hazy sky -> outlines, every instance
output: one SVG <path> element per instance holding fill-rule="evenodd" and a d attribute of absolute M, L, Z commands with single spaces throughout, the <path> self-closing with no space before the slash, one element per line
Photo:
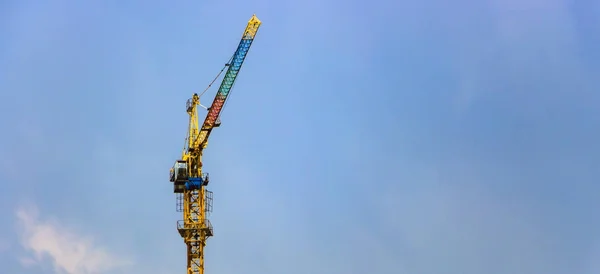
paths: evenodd
<path fill-rule="evenodd" d="M 186 131 L 185 101 L 195 92 L 201 92 L 234 52 L 248 19 L 255 13 L 263 22 L 223 113 L 221 127 L 213 131 L 204 160 L 214 194 L 214 211 L 210 219 L 216 232 L 206 247 L 206 274 L 252 273 L 501 274 L 600 274 L 600 80 L 600 5 L 598 1 L 535 0 L 383 1 L 310 0 L 306 1 L 18 1 L 0 0 L 0 177 L 0 274 L 75 274 L 110 273 L 168 274 L 185 272 L 185 247 L 174 225 L 182 217 L 175 210 L 175 198 L 168 180 L 169 168 L 180 155 Z M 201 100 L 209 105 L 217 87 Z"/>

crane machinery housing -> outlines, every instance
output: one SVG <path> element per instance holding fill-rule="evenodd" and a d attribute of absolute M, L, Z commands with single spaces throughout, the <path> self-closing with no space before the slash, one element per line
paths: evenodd
<path fill-rule="evenodd" d="M 186 110 L 189 116 L 189 123 L 187 136 L 181 159 L 176 161 L 174 165 L 170 170 L 170 180 L 173 184 L 178 212 L 183 212 L 183 219 L 177 222 L 177 229 L 187 247 L 187 274 L 204 274 L 204 249 L 207 238 L 213 236 L 213 227 L 207 218 L 212 209 L 212 192 L 205 189 L 210 180 L 208 174 L 202 172 L 202 154 L 207 145 L 208 138 L 213 128 L 220 126 L 219 116 L 226 101 L 261 23 L 261 22 L 254 14 L 249 21 L 237 49 L 232 57 L 222 70 L 227 69 L 216 95 L 201 126 L 198 120 L 197 106 L 200 105 L 200 96 L 196 93 L 186 102 Z M 214 81 L 219 77 L 220 73 Z"/>

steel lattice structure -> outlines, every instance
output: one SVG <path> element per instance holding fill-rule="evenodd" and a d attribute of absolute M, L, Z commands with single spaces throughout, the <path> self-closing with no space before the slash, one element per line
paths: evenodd
<path fill-rule="evenodd" d="M 187 274 L 204 274 L 204 249 L 207 238 L 213 236 L 213 227 L 207 218 L 212 209 L 212 192 L 205 189 L 209 181 L 208 174 L 202 172 L 202 154 L 207 145 L 208 139 L 212 129 L 220 125 L 219 116 L 231 90 L 261 23 L 261 22 L 254 14 L 249 21 L 241 40 L 233 56 L 226 65 L 227 70 L 216 95 L 201 126 L 198 120 L 197 106 L 200 105 L 200 97 L 196 93 L 187 101 L 186 110 L 189 116 L 189 125 L 186 140 L 186 144 L 183 150 L 181 159 L 176 161 L 170 172 L 170 180 L 174 186 L 174 193 L 176 193 L 177 207 L 178 211 L 183 212 L 183 219 L 177 222 L 177 228 L 187 247 Z"/>

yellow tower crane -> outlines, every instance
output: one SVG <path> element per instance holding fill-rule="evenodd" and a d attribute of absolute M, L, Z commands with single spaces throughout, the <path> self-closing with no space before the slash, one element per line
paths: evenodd
<path fill-rule="evenodd" d="M 213 227 L 207 218 L 212 209 L 212 192 L 205 189 L 209 181 L 208 174 L 202 172 L 202 154 L 207 145 L 208 138 L 213 128 L 220 125 L 219 116 L 243 63 L 261 23 L 261 22 L 254 14 L 249 21 L 236 51 L 230 60 L 221 71 L 217 77 L 227 68 L 227 70 L 216 95 L 201 126 L 198 121 L 197 107 L 200 103 L 200 96 L 196 93 L 187 101 L 186 108 L 189 118 L 189 128 L 181 159 L 176 161 L 170 172 L 170 179 L 173 183 L 177 201 L 177 210 L 183 213 L 183 220 L 177 221 L 177 228 L 187 247 L 187 274 L 204 274 L 204 248 L 207 238 L 213 236 Z"/>

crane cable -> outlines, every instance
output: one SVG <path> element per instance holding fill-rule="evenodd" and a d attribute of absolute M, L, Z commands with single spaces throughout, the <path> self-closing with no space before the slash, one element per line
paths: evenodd
<path fill-rule="evenodd" d="M 232 56 L 229 60 L 217 75 L 210 83 L 206 88 L 199 96 L 200 97 L 206 92 L 219 77 L 225 69 L 225 68 L 229 67 L 234 57 L 234 55 L 232 55 Z"/>
<path fill-rule="evenodd" d="M 226 68 L 230 66 L 232 62 L 235 55 L 234 53 L 229 60 L 220 71 L 217 75 L 210 83 L 205 89 L 202 93 L 200 93 L 198 97 L 200 98 L 208 90 L 220 76 Z M 189 141 L 188 138 L 191 136 L 187 136 L 189 137 L 185 139 L 184 148 L 183 150 L 185 151 L 185 147 L 186 147 Z"/>

